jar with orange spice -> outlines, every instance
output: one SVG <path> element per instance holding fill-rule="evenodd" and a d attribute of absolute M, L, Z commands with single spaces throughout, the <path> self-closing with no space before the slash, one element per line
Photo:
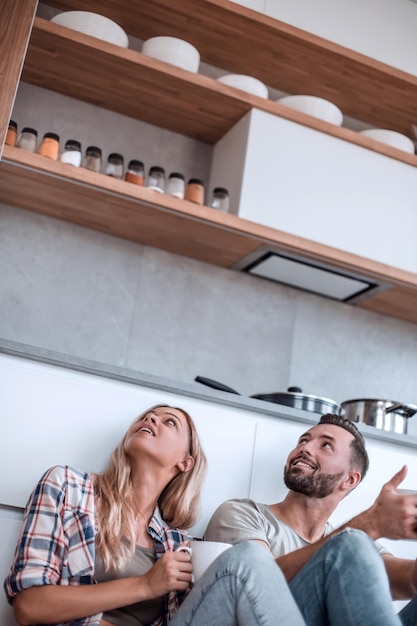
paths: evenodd
<path fill-rule="evenodd" d="M 55 133 L 49 132 L 44 134 L 43 138 L 38 150 L 38 154 L 53 160 L 57 160 L 59 155 L 59 136 Z"/>
<path fill-rule="evenodd" d="M 144 181 L 144 165 L 142 161 L 138 160 L 129 160 L 128 167 L 125 173 L 124 180 L 128 182 L 142 186 Z"/>
<path fill-rule="evenodd" d="M 5 144 L 10 146 L 14 146 L 16 145 L 17 133 L 17 124 L 15 121 L 11 120 L 9 122 L 8 129 L 5 140 Z"/>
<path fill-rule="evenodd" d="M 191 178 L 188 182 L 185 192 L 185 199 L 194 203 L 202 205 L 204 204 L 204 184 L 202 180 L 195 178 Z"/>

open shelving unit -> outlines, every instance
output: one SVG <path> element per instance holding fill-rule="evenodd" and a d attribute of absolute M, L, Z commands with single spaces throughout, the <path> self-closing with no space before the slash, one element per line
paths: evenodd
<path fill-rule="evenodd" d="M 289 253 L 388 284 L 389 288 L 357 302 L 357 306 L 417 323 L 417 275 L 243 219 L 91 172 L 6 146 L 0 166 L 0 202 L 43 214 L 226 268 L 233 268 L 261 247 Z M 138 0 L 134 1 L 90 0 L 88 10 L 103 14 L 120 24 L 130 35 L 144 39 L 157 35 L 179 36 L 196 45 L 204 62 L 234 72 L 252 74 L 270 86 L 291 93 L 308 93 L 330 99 L 346 114 L 371 124 L 409 134 L 412 123 L 417 120 L 417 78 L 227 0 Z M 34 21 L 21 79 L 152 124 L 213 144 L 254 107 L 417 167 L 417 157 L 380 143 L 346 128 L 338 127 L 222 84 L 210 77 L 192 73 L 148 57 L 134 50 L 121 48 L 36 17 Z M 85 0 L 51 0 L 50 4 L 61 10 L 85 10 Z"/>

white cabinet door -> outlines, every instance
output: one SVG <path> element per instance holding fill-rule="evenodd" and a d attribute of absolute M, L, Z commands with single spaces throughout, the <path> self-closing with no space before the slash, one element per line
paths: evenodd
<path fill-rule="evenodd" d="M 232 212 L 243 218 L 408 271 L 417 272 L 417 247 L 414 242 L 417 231 L 417 168 L 333 136 L 253 108 L 215 145 L 210 183 L 210 187 L 220 185 L 230 189 Z"/>

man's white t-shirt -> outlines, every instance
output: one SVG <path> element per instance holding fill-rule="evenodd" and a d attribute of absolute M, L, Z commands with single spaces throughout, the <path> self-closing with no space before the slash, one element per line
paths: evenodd
<path fill-rule="evenodd" d="M 256 502 L 250 499 L 232 499 L 224 502 L 215 511 L 208 525 L 204 538 L 205 540 L 226 542 L 234 544 L 249 540 L 259 540 L 265 542 L 269 547 L 274 558 L 284 555 L 309 545 L 297 532 L 273 514 L 268 505 Z M 374 542 L 377 549 L 380 554 L 390 553 L 378 542 Z M 324 536 L 329 534 L 335 529 L 327 522 L 325 527 Z"/>

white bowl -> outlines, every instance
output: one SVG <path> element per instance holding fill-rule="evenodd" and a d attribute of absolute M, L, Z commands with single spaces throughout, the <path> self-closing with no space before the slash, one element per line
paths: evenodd
<path fill-rule="evenodd" d="M 383 129 L 368 129 L 366 130 L 359 131 L 362 135 L 366 136 L 396 148 L 412 154 L 416 153 L 413 141 L 405 135 L 395 131 Z"/>
<path fill-rule="evenodd" d="M 329 101 L 315 96 L 303 95 L 293 95 L 281 98 L 276 102 L 293 109 L 302 112 L 330 123 L 339 126 L 341 126 L 343 122 L 343 113 L 336 105 Z"/>
<path fill-rule="evenodd" d="M 127 48 L 129 44 L 129 40 L 127 34 L 118 24 L 106 17 L 92 12 L 84 11 L 70 11 L 60 13 L 53 17 L 50 21 L 55 23 L 114 44 L 122 47 Z"/>
<path fill-rule="evenodd" d="M 167 36 L 159 36 L 148 39 L 142 44 L 142 52 L 148 56 L 171 64 L 194 73 L 198 72 L 200 61 L 200 55 L 198 50 L 191 44 L 181 39 Z"/>
<path fill-rule="evenodd" d="M 221 83 L 244 91 L 263 98 L 268 98 L 269 94 L 267 86 L 259 80 L 249 75 L 237 74 L 228 74 L 218 78 L 217 81 Z"/>

